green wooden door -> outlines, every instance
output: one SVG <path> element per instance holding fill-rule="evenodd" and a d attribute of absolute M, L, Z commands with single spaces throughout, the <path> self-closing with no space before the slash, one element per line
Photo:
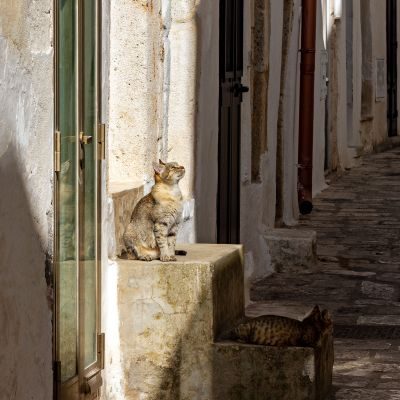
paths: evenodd
<path fill-rule="evenodd" d="M 61 399 L 89 399 L 96 398 L 101 384 L 101 352 L 103 341 L 100 335 L 99 314 L 99 253 L 100 190 L 99 125 L 99 85 L 98 50 L 99 2 L 95 0 L 56 0 L 56 67 L 56 83 L 55 184 L 55 207 L 56 211 L 55 242 L 55 259 L 56 263 L 55 286 L 56 291 L 55 324 L 56 396 Z"/>

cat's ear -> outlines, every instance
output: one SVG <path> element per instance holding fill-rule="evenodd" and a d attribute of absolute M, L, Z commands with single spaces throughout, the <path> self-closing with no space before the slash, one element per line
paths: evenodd
<path fill-rule="evenodd" d="M 165 165 L 165 164 L 160 158 L 159 160 L 159 164 L 161 165 Z"/>
<path fill-rule="evenodd" d="M 321 313 L 320 309 L 318 305 L 315 305 L 311 313 L 314 315 L 320 315 Z"/>
<path fill-rule="evenodd" d="M 153 168 L 155 172 L 157 175 L 161 175 L 164 171 L 164 166 L 155 162 L 153 162 Z"/>
<path fill-rule="evenodd" d="M 313 309 L 305 316 L 305 319 L 315 318 L 320 316 L 321 315 L 319 306 L 317 305 L 315 305 Z"/>

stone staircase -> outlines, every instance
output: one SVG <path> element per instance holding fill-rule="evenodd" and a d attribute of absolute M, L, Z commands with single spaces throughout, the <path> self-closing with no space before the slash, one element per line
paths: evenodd
<path fill-rule="evenodd" d="M 243 295 L 243 254 L 241 245 L 192 244 L 178 246 L 188 254 L 171 263 L 116 260 L 118 272 L 117 281 L 119 333 L 120 363 L 108 363 L 108 375 L 113 375 L 112 367 L 120 370 L 114 374 L 120 376 L 121 395 L 113 397 L 108 395 L 103 399 L 145 400 L 177 399 L 184 400 L 255 400 L 259 399 L 280 400 L 302 400 L 325 399 L 330 389 L 333 358 L 333 344 L 331 336 L 324 337 L 321 348 L 282 348 L 250 345 L 217 340 L 221 333 L 233 326 L 245 313 Z M 112 393 L 109 387 L 107 393 Z"/>

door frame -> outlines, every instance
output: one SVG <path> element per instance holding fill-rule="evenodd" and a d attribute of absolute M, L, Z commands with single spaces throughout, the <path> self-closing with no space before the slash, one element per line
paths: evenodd
<path fill-rule="evenodd" d="M 81 212 L 82 206 L 80 199 L 82 189 L 78 183 L 79 168 L 76 168 L 76 183 L 75 187 L 77 200 L 75 204 L 78 216 L 75 231 L 77 235 L 76 241 L 78 282 L 77 289 L 77 375 L 65 382 L 61 383 L 61 365 L 58 352 L 60 304 L 59 281 L 59 221 L 60 212 L 59 179 L 60 145 L 58 128 L 59 122 L 59 98 L 60 94 L 58 69 L 59 65 L 59 17 L 60 13 L 59 4 L 60 0 L 53 0 L 53 20 L 54 54 L 53 61 L 54 65 L 53 76 L 54 98 L 54 139 L 53 143 L 54 173 L 53 201 L 54 207 L 53 278 L 53 288 L 54 292 L 53 311 L 53 398 L 62 400 L 91 399 L 97 398 L 97 394 L 85 394 L 83 391 L 85 387 L 96 384 L 95 380 L 101 384 L 101 377 L 100 372 L 104 367 L 104 352 L 105 338 L 101 331 L 101 240 L 102 176 L 102 161 L 105 157 L 104 145 L 105 139 L 105 127 L 101 122 L 102 98 L 101 86 L 102 78 L 101 58 L 102 38 L 102 0 L 94 0 L 95 6 L 95 61 L 96 65 L 95 82 L 95 102 L 96 140 L 93 144 L 93 149 L 96 160 L 95 172 L 96 194 L 94 205 L 95 209 L 96 230 L 96 284 L 96 334 L 97 356 L 96 361 L 87 368 L 83 366 L 83 353 L 80 345 L 83 341 L 83 334 L 79 327 L 82 323 L 81 305 L 79 300 L 82 292 L 82 283 L 79 279 L 79 272 L 82 268 L 82 260 L 79 242 L 79 232 L 81 228 Z M 81 145 L 79 135 L 83 122 L 83 89 L 82 85 L 83 73 L 83 10 L 84 0 L 73 0 L 75 11 L 75 64 L 76 72 L 75 83 L 76 91 L 75 95 L 76 99 L 76 163 L 79 164 L 79 149 Z"/>

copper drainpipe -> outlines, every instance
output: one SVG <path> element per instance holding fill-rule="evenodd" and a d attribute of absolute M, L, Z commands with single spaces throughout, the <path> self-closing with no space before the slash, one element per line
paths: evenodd
<path fill-rule="evenodd" d="M 302 17 L 301 40 L 300 90 L 299 113 L 299 135 L 298 158 L 298 193 L 299 209 L 302 214 L 307 214 L 311 212 L 313 207 L 312 202 L 312 173 L 313 151 L 313 130 L 314 108 L 314 93 L 315 59 L 316 27 L 316 0 L 302 0 Z"/>

